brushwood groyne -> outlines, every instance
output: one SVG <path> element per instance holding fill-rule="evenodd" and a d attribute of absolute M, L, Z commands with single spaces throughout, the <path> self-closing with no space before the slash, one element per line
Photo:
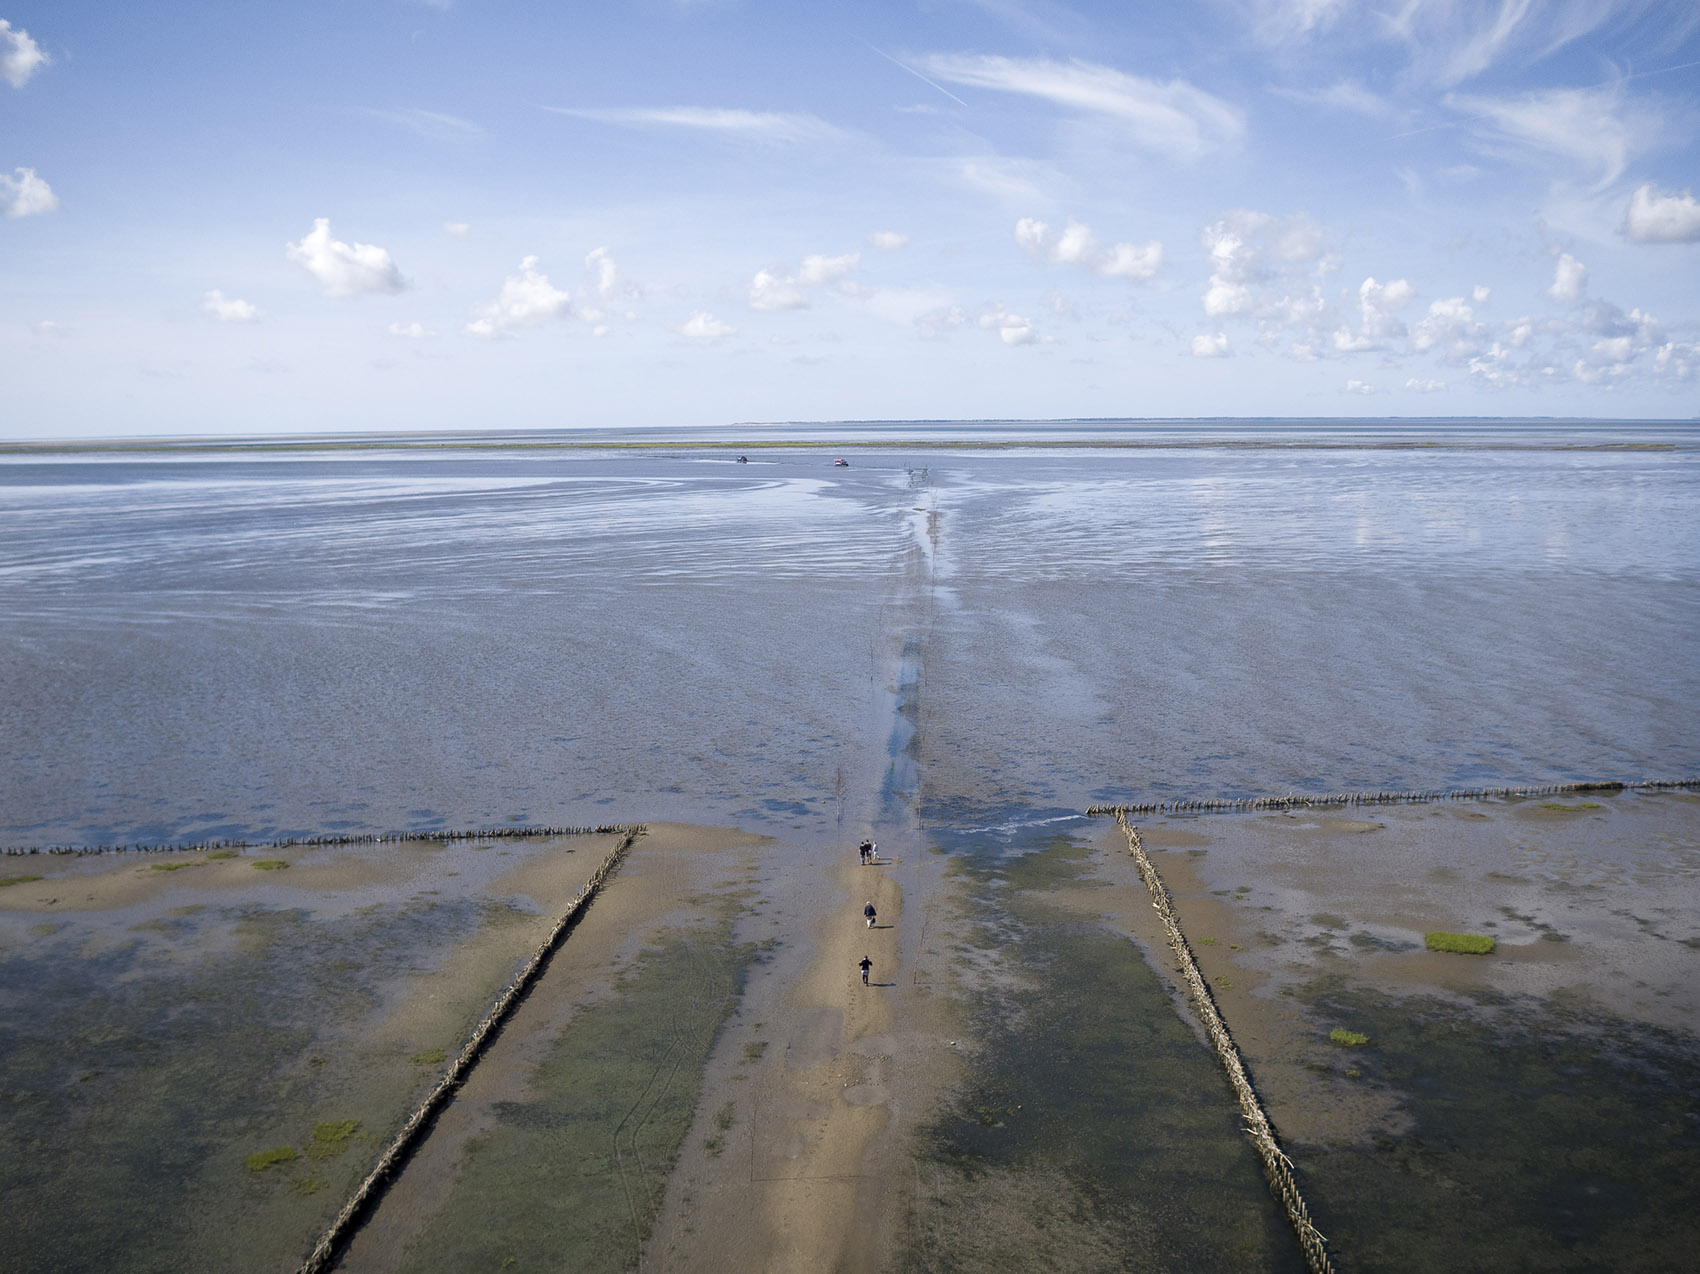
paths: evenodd
<path fill-rule="evenodd" d="M 86 856 L 119 853 L 180 853 L 286 849 L 300 847 L 328 847 L 413 842 L 448 842 L 627 833 L 642 825 L 610 824 L 591 826 L 507 826 L 490 829 L 459 829 L 284 837 L 270 840 L 210 839 L 187 842 L 4 847 L 0 852 L 7 856 L 47 855 Z"/>
<path fill-rule="evenodd" d="M 1294 794 L 1222 799 L 1187 799 L 1139 803 L 1103 804 L 1090 806 L 1086 812 L 1089 817 L 1131 816 L 1152 814 L 1226 812 L 1382 805 L 1451 801 L 1528 798 L 1628 791 L 1664 791 L 1700 787 L 1700 778 L 1668 780 L 1611 780 L 1514 787 L 1493 787 L 1408 791 L 1362 791 L 1325 794 Z"/>

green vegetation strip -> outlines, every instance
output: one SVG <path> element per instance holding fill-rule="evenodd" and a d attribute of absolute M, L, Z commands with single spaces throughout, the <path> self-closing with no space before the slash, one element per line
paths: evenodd
<path fill-rule="evenodd" d="M 302 1265 L 299 1274 L 323 1274 L 334 1266 L 354 1228 L 378 1198 L 429 1130 L 435 1118 L 474 1067 L 492 1038 L 546 967 L 549 959 L 643 831 L 641 824 L 627 831 L 563 914 L 523 968 L 516 975 L 475 1028 L 448 1072 L 401 1128 L 374 1167 Z"/>
<path fill-rule="evenodd" d="M 1491 936 L 1440 931 L 1425 932 L 1425 945 L 1429 950 L 1463 954 L 1490 954 L 1495 948 L 1496 942 Z"/>
<path fill-rule="evenodd" d="M 0 887 L 6 887 L 35 882 L 44 878 L 39 875 L 24 874 L 0 877 Z"/>

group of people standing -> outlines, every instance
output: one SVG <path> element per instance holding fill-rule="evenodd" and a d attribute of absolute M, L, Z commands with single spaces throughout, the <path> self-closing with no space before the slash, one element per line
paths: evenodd
<path fill-rule="evenodd" d="M 860 865 L 878 864 L 877 844 L 865 836 L 859 847 Z M 870 898 L 862 909 L 867 928 L 871 930 L 875 926 L 877 911 Z M 871 958 L 865 954 L 858 963 L 860 970 L 863 984 L 868 986 L 872 963 Z"/>

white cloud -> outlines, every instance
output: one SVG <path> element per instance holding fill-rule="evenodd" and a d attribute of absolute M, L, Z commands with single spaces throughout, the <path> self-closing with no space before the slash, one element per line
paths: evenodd
<path fill-rule="evenodd" d="M 1329 330 L 1335 320 L 1322 286 L 1325 276 L 1338 267 L 1338 258 L 1329 250 L 1323 229 L 1303 215 L 1279 219 L 1261 212 L 1240 209 L 1201 230 L 1201 241 L 1212 263 L 1208 285 L 1201 299 L 1205 315 L 1214 318 L 1246 318 L 1258 323 L 1260 343 L 1273 348 L 1286 341 L 1285 354 L 1302 361 L 1315 361 L 1329 348 Z"/>
<path fill-rule="evenodd" d="M 795 274 L 783 273 L 774 269 L 761 269 L 753 278 L 747 295 L 750 308 L 762 311 L 777 311 L 809 308 L 811 302 L 806 286 L 832 285 L 847 293 L 853 291 L 845 276 L 859 267 L 860 253 L 853 252 L 835 256 L 815 254 L 806 255 Z"/>
<path fill-rule="evenodd" d="M 1547 295 L 1560 302 L 1573 302 L 1579 298 L 1586 284 L 1587 268 L 1568 253 L 1561 253 L 1556 265 L 1554 282 L 1547 290 Z"/>
<path fill-rule="evenodd" d="M 640 299 L 643 291 L 622 273 L 607 246 L 599 246 L 585 256 L 585 266 L 591 277 L 592 285 L 597 295 L 605 302 Z"/>
<path fill-rule="evenodd" d="M 1640 243 L 1679 243 L 1700 242 L 1700 204 L 1690 191 L 1666 194 L 1658 192 L 1650 183 L 1638 187 L 1632 196 L 1626 213 L 1625 230 L 1629 238 Z"/>
<path fill-rule="evenodd" d="M 1376 392 L 1371 384 L 1359 380 L 1351 379 L 1345 382 L 1345 392 L 1366 395 Z"/>
<path fill-rule="evenodd" d="M 483 135 L 484 130 L 476 124 L 456 116 L 415 108 L 393 110 L 371 110 L 370 115 L 397 124 L 431 140 L 450 142 L 461 142 L 473 140 Z"/>
<path fill-rule="evenodd" d="M 1160 82 L 1080 60 L 1065 63 L 1043 58 L 1026 59 L 971 55 L 933 55 L 921 63 L 929 74 L 952 83 L 1035 97 L 1087 114 L 1116 121 L 1134 142 L 1148 150 L 1176 158 L 1192 159 L 1237 142 L 1244 133 L 1244 116 L 1231 105 L 1179 79 Z"/>
<path fill-rule="evenodd" d="M 319 280 L 328 296 L 343 296 L 364 293 L 395 293 L 405 290 L 408 284 L 387 251 L 374 245 L 357 243 L 349 244 L 332 239 L 329 219 L 315 219 L 313 230 L 299 242 L 285 245 L 287 258 L 303 266 Z"/>
<path fill-rule="evenodd" d="M 1272 89 L 1277 95 L 1291 100 L 1343 110 L 1375 118 L 1389 117 L 1394 113 L 1394 108 L 1388 100 L 1353 81 L 1341 81 L 1328 88 L 1317 90 L 1282 88 Z"/>
<path fill-rule="evenodd" d="M 469 223 L 461 221 L 445 221 L 442 228 L 449 236 L 459 239 L 465 239 L 470 235 L 471 227 Z"/>
<path fill-rule="evenodd" d="M 737 109 L 680 106 L 667 108 L 543 108 L 554 113 L 599 122 L 636 127 L 679 128 L 756 141 L 782 144 L 833 143 L 849 140 L 855 135 L 831 125 L 811 114 L 759 112 Z"/>
<path fill-rule="evenodd" d="M 1700 366 L 1700 343 L 1685 343 L 1671 342 L 1663 345 L 1656 351 L 1654 365 L 1658 371 L 1672 379 L 1685 381 L 1693 379 Z"/>
<path fill-rule="evenodd" d="M 958 305 L 948 304 L 916 315 L 913 321 L 922 339 L 937 339 L 947 332 L 963 327 L 969 323 L 970 315 Z"/>
<path fill-rule="evenodd" d="M 571 312 L 570 295 L 552 286 L 547 277 L 536 269 L 539 258 L 527 255 L 519 264 L 519 274 L 508 276 L 494 302 L 473 308 L 474 319 L 463 328 L 467 334 L 484 338 L 497 338 L 510 336 L 514 328 L 533 325 L 568 316 Z"/>
<path fill-rule="evenodd" d="M 1350 0 L 1267 0 L 1259 6 L 1262 10 L 1257 25 L 1258 33 L 1263 39 L 1275 43 L 1297 42 L 1328 29 L 1350 6 Z"/>
<path fill-rule="evenodd" d="M 833 283 L 859 266 L 860 253 L 852 252 L 834 257 L 829 257 L 819 254 L 806 255 L 797 276 L 801 282 L 809 284 Z"/>
<path fill-rule="evenodd" d="M 1226 333 L 1200 334 L 1193 337 L 1191 344 L 1191 354 L 1197 358 L 1220 358 L 1231 357 L 1232 353 Z"/>
<path fill-rule="evenodd" d="M 253 322 L 259 317 L 257 308 L 245 300 L 225 297 L 221 289 L 213 289 L 204 294 L 202 310 L 224 322 Z"/>
<path fill-rule="evenodd" d="M 992 156 L 979 156 L 972 158 L 948 161 L 956 176 L 969 186 L 1010 203 L 1030 205 L 1048 200 L 1047 188 L 1059 182 L 1058 174 L 1046 165 L 1030 160 Z"/>
<path fill-rule="evenodd" d="M 33 168 L 20 167 L 15 169 L 15 176 L 9 176 L 0 171 L 0 208 L 7 216 L 16 218 L 53 212 L 60 207 L 60 201 L 45 181 L 39 178 Z"/>
<path fill-rule="evenodd" d="M 808 308 L 810 303 L 807 296 L 794 277 L 765 269 L 757 272 L 750 285 L 748 303 L 752 309 L 764 311 L 777 311 Z"/>
<path fill-rule="evenodd" d="M 846 294 L 849 299 L 875 317 L 887 322 L 904 326 L 915 325 L 927 329 L 923 334 L 934 335 L 939 328 L 961 325 L 937 321 L 940 315 L 952 310 L 954 298 L 950 292 L 935 286 L 906 289 L 860 289 Z"/>
<path fill-rule="evenodd" d="M 1034 218 L 1024 218 L 1016 224 L 1015 236 L 1018 243 L 1038 260 L 1049 263 L 1070 265 L 1107 277 L 1124 278 L 1131 282 L 1144 280 L 1156 273 L 1163 263 L 1163 249 L 1160 242 L 1153 240 L 1144 245 L 1121 243 L 1100 251 L 1090 226 L 1071 220 L 1060 234 L 1052 239 L 1048 225 Z"/>
<path fill-rule="evenodd" d="M 900 232 L 890 231 L 880 231 L 869 234 L 868 241 L 871 246 L 882 251 L 897 251 L 905 247 L 909 242 L 909 236 Z"/>
<path fill-rule="evenodd" d="M 1472 290 L 1472 296 L 1474 303 L 1478 305 L 1483 304 L 1488 300 L 1491 293 L 1490 289 L 1486 285 L 1476 284 Z"/>
<path fill-rule="evenodd" d="M 427 329 L 417 321 L 410 324 L 391 323 L 386 327 L 387 334 L 398 339 L 415 340 L 421 340 L 435 337 L 438 333 Z"/>
<path fill-rule="evenodd" d="M 1390 341 L 1406 335 L 1405 325 L 1394 316 L 1414 299 L 1414 290 L 1407 280 L 1401 278 L 1382 285 L 1373 277 L 1368 277 L 1359 287 L 1359 325 L 1356 332 L 1343 326 L 1334 333 L 1334 348 L 1341 353 L 1354 353 L 1383 347 Z"/>
<path fill-rule="evenodd" d="M 1470 359 L 1467 365 L 1470 374 L 1493 388 L 1504 388 L 1514 386 L 1527 380 L 1525 372 L 1510 361 L 1510 349 L 1495 340 L 1487 350 Z"/>
<path fill-rule="evenodd" d="M 0 19 L 0 79 L 4 79 L 16 89 L 21 89 L 36 71 L 52 61 L 31 36 L 21 28 L 13 28 L 7 20 Z"/>
<path fill-rule="evenodd" d="M 1481 332 L 1481 326 L 1476 323 L 1473 308 L 1460 296 L 1431 302 L 1426 315 L 1416 325 L 1412 334 L 1412 345 L 1417 351 L 1428 350 L 1448 340 L 1456 341 Z M 1485 299 L 1486 289 L 1479 287 L 1474 290 Z"/>
<path fill-rule="evenodd" d="M 1446 390 L 1445 382 L 1427 378 L 1409 378 L 1404 385 L 1404 389 L 1411 392 L 1422 393 L 1432 393 Z"/>
<path fill-rule="evenodd" d="M 1037 339 L 1032 324 L 1027 320 L 1019 316 L 1011 314 L 1005 316 L 998 328 L 1000 339 L 1008 346 L 1031 344 Z"/>
<path fill-rule="evenodd" d="M 1516 98 L 1449 96 L 1445 104 L 1465 114 L 1480 142 L 1491 151 L 1523 160 L 1531 150 L 1555 157 L 1568 164 L 1576 176 L 1600 190 L 1619 178 L 1633 157 L 1668 135 L 1670 130 L 1650 107 L 1629 105 L 1618 88 L 1554 89 L 1528 93 Z"/>
<path fill-rule="evenodd" d="M 1011 347 L 1035 343 L 1039 337 L 1031 321 L 1025 317 L 1005 311 L 1000 307 L 981 315 L 978 321 L 982 329 L 995 330 L 1005 345 Z"/>
<path fill-rule="evenodd" d="M 605 300 L 613 296 L 618 284 L 618 270 L 609 250 L 605 245 L 591 251 L 585 258 L 586 268 L 594 274 L 596 291 Z"/>
<path fill-rule="evenodd" d="M 1627 311 L 1607 300 L 1591 300 L 1574 306 L 1561 315 L 1539 322 L 1521 316 L 1502 325 L 1499 339 L 1485 340 L 1464 361 L 1475 381 L 1495 389 L 1576 383 L 1607 388 L 1632 383 L 1669 386 L 1689 379 L 1695 369 L 1694 346 L 1671 340 L 1656 316 L 1638 308 Z M 1453 350 L 1460 359 L 1468 342 L 1460 340 Z M 1470 334 L 1472 340 L 1486 331 L 1479 323 Z"/>
<path fill-rule="evenodd" d="M 736 329 L 730 325 L 717 319 L 710 313 L 703 311 L 694 311 L 678 330 L 688 339 L 704 342 L 714 342 L 722 340 L 735 334 Z"/>
<path fill-rule="evenodd" d="M 1454 85 L 1499 65 L 1524 70 L 1604 26 L 1642 22 L 1657 7 L 1634 0 L 1569 0 L 1563 3 L 1541 3 L 1537 0 L 1403 0 L 1397 6 L 1364 6 L 1364 17 L 1374 24 L 1373 31 L 1403 40 L 1411 51 L 1418 77 L 1447 85 Z M 1670 25 L 1666 39 L 1678 40 L 1685 24 L 1672 8 L 1660 19 Z"/>

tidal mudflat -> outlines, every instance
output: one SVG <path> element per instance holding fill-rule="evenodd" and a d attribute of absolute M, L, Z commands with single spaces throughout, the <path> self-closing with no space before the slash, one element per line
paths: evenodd
<path fill-rule="evenodd" d="M 344 1269 L 1301 1269 L 1215 1062 L 1175 989 L 1147 896 L 1094 803 L 1694 776 L 1700 735 L 1700 438 L 1682 427 L 1459 423 L 1443 429 L 1277 424 L 1230 430 L 1087 425 L 1048 431 L 872 428 L 830 453 L 802 430 L 736 456 L 707 437 L 569 447 L 541 436 L 453 444 L 15 453 L 0 460 L 1 841 L 14 848 L 248 839 L 254 850 L 4 858 L 0 1191 L 28 1270 L 63 1257 L 110 1269 L 294 1269 L 474 1022 L 607 851 L 595 836 L 259 849 L 273 839 L 532 824 L 647 823 L 642 839 L 345 1250 Z M 1658 1267 L 1696 1242 L 1684 1207 L 1700 1169 L 1692 1100 L 1700 1049 L 1696 798 L 1680 791 L 1145 819 L 1142 833 L 1341 1269 Z M 1434 930 L 1492 935 L 1484 957 L 1426 950 Z M 881 865 L 861 868 L 852 847 L 870 833 Z"/>
<path fill-rule="evenodd" d="M 1388 807 L 1345 815 L 1317 811 L 1153 819 L 1144 842 L 1168 882 L 1193 948 L 1303 1177 L 1314 1216 L 1339 1249 L 1341 1268 L 1440 1270 L 1485 1260 L 1510 1268 L 1672 1269 L 1700 1237 L 1682 1200 L 1700 1180 L 1700 1121 L 1691 1097 L 1700 1078 L 1692 955 L 1700 940 L 1700 801 L 1684 793 Z M 1147 891 L 1135 878 L 1105 891 L 1166 968 L 1158 937 L 1138 913 Z M 1458 928 L 1493 938 L 1491 953 L 1469 956 L 1427 949 L 1424 934 Z M 1109 837 L 1107 878 L 1130 877 Z"/>

